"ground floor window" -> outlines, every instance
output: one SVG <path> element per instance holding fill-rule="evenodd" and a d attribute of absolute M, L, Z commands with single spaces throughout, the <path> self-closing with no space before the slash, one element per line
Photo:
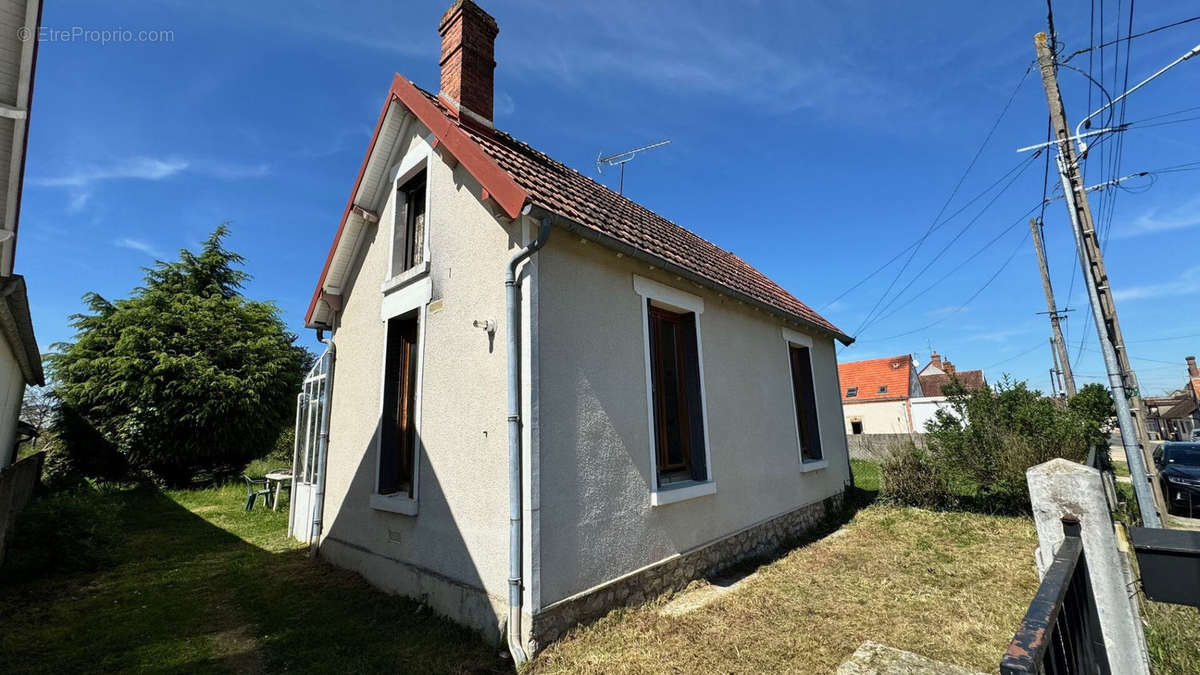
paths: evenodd
<path fill-rule="evenodd" d="M 705 463 L 703 412 L 695 312 L 678 313 L 649 303 L 648 314 L 655 436 L 657 479 L 660 486 L 683 481 L 704 481 L 708 479 Z"/>
<path fill-rule="evenodd" d="M 851 431 L 853 435 L 858 435 L 863 434 L 863 422 L 860 420 L 851 420 Z"/>
<path fill-rule="evenodd" d="M 381 418 L 378 493 L 383 494 L 404 494 L 411 498 L 414 491 L 416 454 L 418 439 L 416 424 L 416 394 L 418 351 L 418 321 L 415 314 L 390 319 L 387 323 L 383 397 L 383 414 Z"/>
<path fill-rule="evenodd" d="M 795 410 L 802 461 L 820 461 L 822 456 L 812 368 L 811 351 L 809 347 L 795 344 L 789 344 L 789 352 Z"/>

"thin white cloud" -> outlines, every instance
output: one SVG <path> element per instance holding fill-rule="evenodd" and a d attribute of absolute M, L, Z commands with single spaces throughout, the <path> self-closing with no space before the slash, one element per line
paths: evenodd
<path fill-rule="evenodd" d="M 121 238 L 114 241 L 113 244 L 118 247 L 125 248 L 140 252 L 150 256 L 156 259 L 160 259 L 164 257 L 160 251 L 151 244 L 142 240 L 130 238 Z"/>
<path fill-rule="evenodd" d="M 66 207 L 66 212 L 72 214 L 81 212 L 87 205 L 90 200 L 92 194 L 89 190 L 83 189 L 77 189 L 69 195 Z"/>
<path fill-rule="evenodd" d="M 1200 226 L 1200 199 L 1194 199 L 1188 202 L 1165 211 L 1158 208 L 1151 209 L 1134 219 L 1128 226 L 1115 230 L 1114 235 L 1119 238 L 1126 238 L 1177 230 Z"/>
<path fill-rule="evenodd" d="M 1178 278 L 1169 281 L 1121 288 L 1114 291 L 1114 300 L 1125 301 L 1200 293 L 1200 266 L 1196 266 L 1184 271 Z"/>
<path fill-rule="evenodd" d="M 134 179 L 154 181 L 162 180 L 178 174 L 188 168 L 189 162 L 178 159 L 161 159 L 145 157 L 135 157 L 102 166 L 80 168 L 58 176 L 36 178 L 31 181 L 34 185 L 47 186 L 84 187 L 100 181 L 127 179 Z"/>

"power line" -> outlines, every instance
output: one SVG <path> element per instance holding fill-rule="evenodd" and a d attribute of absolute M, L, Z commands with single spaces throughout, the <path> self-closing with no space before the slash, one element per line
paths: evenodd
<path fill-rule="evenodd" d="M 1060 65 L 1083 53 L 1088 53 L 1096 49 L 1101 49 L 1123 41 L 1127 41 L 1156 33 L 1164 30 L 1197 21 L 1200 21 L 1200 16 L 1195 16 L 1190 18 L 1181 20 L 1152 29 L 1098 45 L 1094 45 L 1073 52 L 1060 62 Z"/>
<path fill-rule="evenodd" d="M 986 195 L 993 189 L 999 185 L 1014 172 L 1022 169 L 1026 162 L 1027 158 L 1022 158 L 1003 174 L 935 226 L 933 231 L 936 231 L 964 212 L 973 204 Z M 882 264 L 866 276 L 823 305 L 820 309 L 825 309 L 865 283 L 899 259 L 905 254 L 917 246 L 921 239 L 919 238 Z"/>
<path fill-rule="evenodd" d="M 879 306 L 888 296 L 904 273 L 924 242 L 934 230 L 939 220 L 945 212 L 982 154 L 1011 105 L 1019 90 L 1031 71 L 1035 63 L 1031 62 L 1012 91 L 1007 101 L 971 160 L 948 197 L 924 234 L 917 242 L 909 256 L 885 291 L 880 295 L 872 309 L 868 312 L 859 328 L 855 332 L 856 336 L 870 322 Z"/>
<path fill-rule="evenodd" d="M 943 247 L 940 251 L 919 270 L 879 313 L 875 318 L 859 329 L 857 336 L 879 321 L 894 315 L 897 311 L 925 293 L 929 288 L 916 294 L 887 314 L 882 312 L 899 301 L 906 291 L 934 264 L 970 229 L 974 226 L 987 211 L 1015 182 L 1033 162 L 1037 155 L 1033 155 L 1030 159 L 988 203 L 952 238 Z"/>
<path fill-rule="evenodd" d="M 1026 350 L 1005 359 L 984 367 L 980 370 L 989 370 L 1017 359 L 1045 346 L 1046 342 L 1039 340 L 1040 341 Z"/>
<path fill-rule="evenodd" d="M 1030 233 L 1026 232 L 1025 236 L 1021 240 L 991 277 L 968 298 L 958 306 L 964 307 L 968 306 L 985 290 L 992 284 L 1007 267 L 1011 262 L 1018 252 L 1024 245 Z M 942 318 L 916 329 L 884 338 L 879 341 L 885 341 L 909 335 L 923 331 L 944 321 L 955 313 L 950 313 Z M 1029 213 L 1033 212 L 1032 208 Z"/>

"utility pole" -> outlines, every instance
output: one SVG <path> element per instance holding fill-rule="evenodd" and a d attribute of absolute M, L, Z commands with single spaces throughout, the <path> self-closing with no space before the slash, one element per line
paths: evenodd
<path fill-rule="evenodd" d="M 1063 384 L 1062 371 L 1059 364 L 1059 356 L 1055 340 L 1052 336 L 1050 342 L 1052 356 L 1053 368 L 1051 371 L 1051 375 L 1055 390 L 1056 399 L 1060 390 L 1065 394 L 1065 387 Z"/>
<path fill-rule="evenodd" d="M 1163 501 L 1156 482 L 1151 476 L 1152 461 L 1148 460 L 1149 449 L 1134 417 L 1134 412 L 1140 405 L 1135 377 L 1129 366 L 1098 239 L 1080 170 L 1057 80 L 1055 58 L 1046 34 L 1039 32 L 1034 37 L 1035 48 L 1058 150 L 1057 162 L 1079 255 L 1085 284 L 1095 319 L 1121 433 L 1122 443 L 1130 469 L 1132 483 L 1144 526 L 1154 528 L 1161 527 L 1160 506 Z"/>
<path fill-rule="evenodd" d="M 1055 368 L 1062 376 L 1064 390 L 1068 398 L 1074 397 L 1076 393 L 1076 388 L 1065 343 L 1060 326 L 1060 314 L 1057 310 L 1045 257 L 1044 243 L 1041 236 L 1040 225 L 1038 219 L 1030 219 L 1030 223 L 1033 241 L 1037 255 L 1052 331 L 1051 346 L 1057 362 Z"/>

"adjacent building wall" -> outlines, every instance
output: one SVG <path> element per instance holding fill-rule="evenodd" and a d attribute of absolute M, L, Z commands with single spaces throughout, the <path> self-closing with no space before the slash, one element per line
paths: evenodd
<path fill-rule="evenodd" d="M 811 333 L 822 446 L 827 468 L 801 473 L 789 362 L 779 319 L 570 235 L 557 227 L 538 260 L 541 552 L 539 605 L 543 607 L 638 569 L 688 551 L 746 528 L 840 493 L 849 477 L 833 339 Z M 714 494 L 662 506 L 651 507 L 650 444 L 645 375 L 642 297 L 633 290 L 635 273 L 702 298 L 706 309 L 699 318 Z"/>
<path fill-rule="evenodd" d="M 852 434 L 851 420 L 860 420 L 863 424 L 863 434 L 907 434 L 913 431 L 910 421 L 910 414 L 907 400 L 895 400 L 891 401 L 874 401 L 858 403 L 843 403 L 845 434 Z"/>
<path fill-rule="evenodd" d="M 23 373 L 12 349 L 4 337 L 0 335 L 0 469 L 9 466 L 15 459 L 16 426 L 18 421 L 24 393 L 25 382 Z"/>
<path fill-rule="evenodd" d="M 424 310 L 420 342 L 418 514 L 411 516 L 372 508 L 371 495 L 375 491 L 385 333 L 381 285 L 387 274 L 395 191 L 393 185 L 378 225 L 365 234 L 357 273 L 347 286 L 334 340 L 337 354 L 332 397 L 322 555 L 337 564 L 357 570 L 377 586 L 426 601 L 436 610 L 497 639 L 505 606 L 508 552 L 507 545 L 506 370 L 503 271 L 520 225 L 501 225 L 480 200 L 480 185 L 460 166 L 452 169 L 433 152 L 429 168 L 428 222 L 432 300 Z M 425 151 L 427 130 L 420 126 L 403 142 L 413 151 Z M 474 320 L 493 319 L 499 329 L 493 337 L 471 324 Z"/>

